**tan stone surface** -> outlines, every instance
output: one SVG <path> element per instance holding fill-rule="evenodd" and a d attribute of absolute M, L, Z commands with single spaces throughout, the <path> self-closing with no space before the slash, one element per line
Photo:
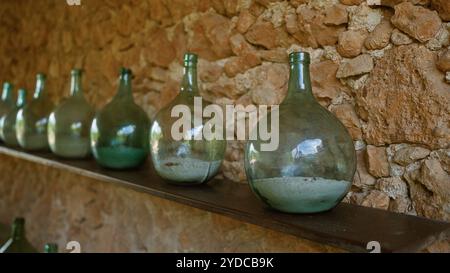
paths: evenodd
<path fill-rule="evenodd" d="M 253 44 L 262 46 L 268 49 L 276 48 L 278 44 L 276 31 L 272 23 L 268 22 L 258 22 L 251 26 L 245 35 L 248 41 Z"/>
<path fill-rule="evenodd" d="M 346 104 L 341 104 L 336 106 L 332 106 L 330 110 L 333 112 L 344 125 L 347 129 L 354 140 L 361 139 L 362 137 L 361 126 L 360 121 L 354 109 L 354 106 L 348 103 L 344 103 Z"/>
<path fill-rule="evenodd" d="M 437 63 L 437 67 L 443 72 L 450 71 L 450 48 L 445 50 L 439 55 Z"/>
<path fill-rule="evenodd" d="M 240 33 L 245 33 L 249 29 L 251 25 L 253 25 L 256 20 L 255 16 L 251 14 L 248 10 L 245 10 L 240 13 L 236 28 Z"/>
<path fill-rule="evenodd" d="M 341 3 L 345 5 L 358 5 L 362 3 L 364 1 L 362 0 L 340 0 Z"/>
<path fill-rule="evenodd" d="M 404 33 L 397 29 L 395 29 L 392 31 L 391 38 L 390 37 L 391 41 L 394 45 L 400 46 L 398 45 L 407 45 L 412 43 L 413 41 L 408 35 Z"/>
<path fill-rule="evenodd" d="M 358 56 L 361 52 L 364 42 L 367 36 L 363 31 L 354 31 L 350 30 L 341 33 L 338 38 L 338 43 L 337 50 L 342 57 L 351 58 Z"/>
<path fill-rule="evenodd" d="M 450 1 L 444 0 L 430 0 L 431 2 L 431 7 L 437 11 L 442 19 L 442 20 L 446 21 L 450 21 Z"/>
<path fill-rule="evenodd" d="M 348 13 L 346 9 L 346 6 L 338 4 L 330 7 L 326 9 L 325 13 L 324 24 L 329 25 L 337 25 L 346 24 L 348 21 Z"/>
<path fill-rule="evenodd" d="M 429 40 L 434 37 L 437 33 L 440 27 L 441 21 L 439 17 L 436 12 L 431 11 L 425 8 L 419 6 L 415 6 L 409 2 L 405 2 L 395 6 L 395 13 L 391 20 L 394 25 L 401 30 L 421 42 L 425 42 Z"/>
<path fill-rule="evenodd" d="M 315 63 L 311 65 L 311 76 L 312 80 L 313 92 L 315 96 L 323 105 L 327 106 L 343 92 L 348 92 L 348 90 L 336 77 L 336 73 L 339 66 L 331 60 L 326 60 L 321 62 Z"/>
<path fill-rule="evenodd" d="M 374 50 L 381 49 L 385 47 L 389 44 L 390 39 L 393 28 L 389 20 L 383 20 L 380 24 L 376 26 L 373 32 L 369 34 L 369 35 L 364 42 L 365 47 L 370 50 Z"/>
<path fill-rule="evenodd" d="M 414 170 L 406 173 L 405 177 L 409 184 L 410 194 L 411 198 L 418 213 L 427 217 L 435 219 L 441 219 L 446 221 L 450 221 L 450 184 L 448 183 L 450 180 L 450 176 L 443 168 L 439 161 L 435 159 L 427 159 L 421 163 L 420 168 Z"/>
<path fill-rule="evenodd" d="M 363 207 L 364 206 L 381 209 L 388 209 L 390 200 L 388 195 L 387 194 L 380 191 L 374 190 L 373 189 L 364 199 L 362 203 Z"/>
<path fill-rule="evenodd" d="M 347 61 L 341 63 L 337 72 L 336 77 L 339 78 L 344 78 L 352 76 L 357 76 L 363 74 L 368 73 L 372 70 L 374 66 L 373 59 L 370 55 L 366 54 L 363 54 Z"/>
<path fill-rule="evenodd" d="M 345 27 L 341 26 L 325 25 L 324 23 L 325 15 L 324 11 L 320 11 L 306 6 L 301 6 L 296 10 L 297 14 L 292 14 L 287 20 L 286 24 L 288 32 L 303 46 L 316 48 L 322 46 L 332 45 L 336 44 L 340 33 L 344 31 Z"/>
<path fill-rule="evenodd" d="M 450 100 L 449 85 L 442 82 L 442 75 L 434 64 L 436 56 L 424 47 L 416 45 L 398 47 L 388 51 L 382 59 L 378 61 L 363 91 L 357 93 L 357 105 L 360 111 L 367 114 L 366 140 L 371 144 L 380 145 L 387 143 L 397 143 L 408 142 L 422 144 L 431 148 L 443 148 L 449 144 L 450 138 L 448 121 L 450 117 Z"/>
<path fill-rule="evenodd" d="M 376 177 L 384 177 L 389 176 L 389 168 L 387 155 L 386 150 L 384 147 L 378 147 L 370 145 L 368 145 L 367 148 L 366 152 L 367 164 L 367 168 L 370 174 Z"/>
<path fill-rule="evenodd" d="M 418 147 L 410 146 L 411 147 L 406 147 L 401 149 L 396 152 L 394 157 L 393 160 L 394 161 L 399 164 L 404 166 L 416 161 L 422 159 L 426 157 L 430 154 L 430 150 L 427 149 L 422 147 Z"/>
<path fill-rule="evenodd" d="M 378 6 L 384 6 L 393 8 L 397 5 L 404 2 L 409 2 L 415 5 L 428 5 L 430 2 L 430 0 L 367 0 L 367 2 L 369 5 Z"/>

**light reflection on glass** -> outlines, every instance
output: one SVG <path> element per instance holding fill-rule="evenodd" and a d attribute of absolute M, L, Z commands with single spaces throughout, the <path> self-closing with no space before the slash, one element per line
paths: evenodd
<path fill-rule="evenodd" d="M 77 134 L 78 135 L 79 135 L 82 129 L 82 122 L 75 122 L 71 124 L 71 131 Z"/>
<path fill-rule="evenodd" d="M 298 144 L 292 151 L 291 153 L 293 158 L 297 159 L 304 156 L 313 155 L 321 151 L 323 147 L 321 139 L 307 139 Z"/>

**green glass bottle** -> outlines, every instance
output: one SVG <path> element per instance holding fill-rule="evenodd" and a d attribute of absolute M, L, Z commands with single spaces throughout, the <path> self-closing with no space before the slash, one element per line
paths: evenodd
<path fill-rule="evenodd" d="M 95 117 L 92 123 L 91 130 L 91 146 L 94 157 L 101 166 L 116 169 L 125 169 L 137 167 L 143 163 L 148 154 L 148 130 L 150 122 L 147 115 L 134 101 L 131 88 L 132 74 L 131 70 L 122 68 L 120 74 L 120 79 L 118 92 L 111 102 L 106 105 Z"/>
<path fill-rule="evenodd" d="M 53 104 L 47 94 L 45 87 L 46 76 L 43 74 L 38 74 L 37 77 L 36 89 L 32 100 L 21 109 L 18 111 L 16 121 L 16 129 L 18 144 L 24 149 L 30 151 L 41 151 L 48 150 L 47 129 L 48 117 L 53 108 Z"/>
<path fill-rule="evenodd" d="M 24 88 L 20 89 L 19 88 L 16 106 L 13 108 L 5 115 L 0 119 L 0 136 L 5 143 L 7 145 L 11 147 L 18 147 L 19 145 L 16 134 L 16 119 L 18 111 L 24 107 L 26 100 L 27 92 Z"/>
<path fill-rule="evenodd" d="M 4 117 L 7 113 L 11 111 L 11 110 L 14 106 L 12 91 L 13 87 L 11 83 L 5 82 L 3 85 L 3 89 L 1 98 L 0 103 L 0 119 Z M 0 139 L 4 141 L 2 137 L 0 133 Z"/>
<path fill-rule="evenodd" d="M 249 183 L 253 191 L 260 199 L 271 207 L 284 212 L 295 213 L 313 213 L 329 210 L 336 206 L 345 196 L 351 186 L 356 167 L 355 151 L 352 139 L 343 124 L 332 114 L 320 105 L 315 99 L 312 92 L 309 69 L 310 58 L 308 53 L 302 52 L 295 52 L 290 54 L 290 76 L 288 88 L 288 95 L 279 107 L 279 143 L 278 148 L 272 151 L 263 145 L 268 143 L 260 138 L 248 141 L 245 148 L 245 168 Z M 273 113 L 258 122 L 271 122 Z"/>
<path fill-rule="evenodd" d="M 54 243 L 47 243 L 44 247 L 44 253 L 58 253 L 58 245 Z"/>
<path fill-rule="evenodd" d="M 57 155 L 66 158 L 87 158 L 90 154 L 90 127 L 95 114 L 93 107 L 88 103 L 83 94 L 82 85 L 82 72 L 79 68 L 71 71 L 71 82 L 70 97 L 61 102 L 49 116 L 48 125 L 48 140 L 51 151 Z"/>
<path fill-rule="evenodd" d="M 181 85 L 180 93 L 169 105 L 159 111 L 154 120 L 150 130 L 150 139 L 151 155 L 155 169 L 159 175 L 172 183 L 184 185 L 192 185 L 204 183 L 216 175 L 219 170 L 224 157 L 226 146 L 226 141 L 215 138 L 207 140 L 202 136 L 198 137 L 198 134 L 202 134 L 204 128 L 205 120 L 202 119 L 200 123 L 195 124 L 194 110 L 195 100 L 200 100 L 202 105 L 201 112 L 208 104 L 200 97 L 197 81 L 197 55 L 189 53 L 184 55 L 184 76 Z M 184 138 L 175 140 L 172 134 L 172 128 L 179 119 L 178 117 L 172 117 L 172 110 L 177 106 L 183 106 L 188 108 L 190 112 L 190 128 L 184 136 Z"/>
<path fill-rule="evenodd" d="M 12 226 L 12 231 L 11 236 L 8 240 L 4 245 L 0 247 L 0 253 L 37 253 L 36 249 L 30 244 L 26 238 L 25 233 L 25 220 L 22 218 L 16 218 Z"/>

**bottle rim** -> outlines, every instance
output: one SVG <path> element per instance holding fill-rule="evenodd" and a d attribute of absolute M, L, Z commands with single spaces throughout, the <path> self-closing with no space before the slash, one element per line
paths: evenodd
<path fill-rule="evenodd" d="M 123 75 L 132 75 L 132 70 L 128 68 L 124 67 L 121 67 L 120 70 L 120 74 Z"/>
<path fill-rule="evenodd" d="M 46 79 L 46 74 L 44 73 L 39 73 L 36 75 L 37 79 Z"/>
<path fill-rule="evenodd" d="M 17 224 L 23 225 L 25 223 L 25 219 L 21 217 L 18 217 L 20 218 L 16 218 L 14 221 L 14 224 L 18 225 Z"/>
<path fill-rule="evenodd" d="M 84 70 L 77 68 L 75 68 L 71 70 L 71 75 L 81 75 L 83 71 Z"/>
<path fill-rule="evenodd" d="M 304 63 L 309 64 L 310 62 L 310 54 L 307 52 L 301 51 L 297 51 L 289 54 L 289 62 L 290 64 L 299 63 Z"/>
<path fill-rule="evenodd" d="M 13 85 L 9 82 L 4 82 L 3 87 L 3 89 L 8 89 L 13 88 Z"/>
<path fill-rule="evenodd" d="M 188 52 L 184 54 L 184 64 L 187 65 L 197 64 L 198 59 L 198 55 L 194 53 L 192 53 Z"/>

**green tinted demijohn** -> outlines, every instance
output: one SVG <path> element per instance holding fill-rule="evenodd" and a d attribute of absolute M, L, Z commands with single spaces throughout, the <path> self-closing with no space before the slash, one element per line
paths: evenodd
<path fill-rule="evenodd" d="M 195 184 L 199 184 L 207 181 L 213 177 L 218 171 L 224 156 L 226 145 L 226 141 L 222 140 L 205 140 L 201 135 L 198 139 L 196 135 L 201 134 L 204 128 L 205 121 L 199 123 L 203 124 L 194 124 L 194 99 L 201 100 L 203 108 L 208 105 L 200 96 L 197 84 L 197 55 L 188 53 L 184 57 L 184 76 L 181 85 L 181 90 L 177 97 L 157 114 L 150 130 L 150 139 L 151 155 L 155 169 L 160 176 L 166 179 L 170 182 L 184 185 Z M 190 110 L 190 130 L 187 130 L 183 139 L 179 140 L 175 140 L 171 133 L 174 123 L 181 119 L 178 117 L 172 117 L 171 113 L 173 108 L 180 105 L 186 107 Z"/>
<path fill-rule="evenodd" d="M 12 93 L 13 89 L 13 85 L 7 82 L 6 81 L 3 85 L 3 89 L 1 98 L 0 103 L 0 118 L 4 116 L 6 114 L 13 108 L 14 108 L 14 101 Z"/>
<path fill-rule="evenodd" d="M 0 247 L 0 253 L 37 253 L 36 249 L 32 246 L 26 238 L 25 233 L 25 220 L 22 218 L 16 218 L 12 226 L 12 231 L 11 236 L 8 240 L 4 245 Z"/>
<path fill-rule="evenodd" d="M 345 196 L 351 186 L 356 165 L 354 148 L 352 140 L 346 129 L 338 119 L 318 103 L 312 94 L 309 66 L 310 58 L 308 53 L 302 52 L 290 53 L 290 76 L 287 96 L 279 107 L 279 146 L 274 152 L 261 149 L 262 140 L 248 141 L 245 150 L 245 167 L 250 186 L 256 195 L 264 202 L 271 207 L 284 212 L 297 213 L 313 213 L 329 210 L 336 206 Z"/>
<path fill-rule="evenodd" d="M 87 101 L 83 94 L 82 85 L 82 72 L 79 68 L 71 71 L 71 84 L 70 97 L 66 99 L 50 114 L 48 124 L 48 140 L 51 151 L 59 156 L 69 158 L 84 158 L 90 155 L 90 127 L 95 114 L 93 107 Z"/>
<path fill-rule="evenodd" d="M 47 129 L 48 117 L 53 108 L 53 104 L 47 94 L 45 86 L 46 76 L 43 74 L 37 74 L 37 80 L 36 89 L 32 100 L 17 112 L 16 127 L 17 139 L 21 147 L 27 150 L 31 151 L 48 150 Z"/>
<path fill-rule="evenodd" d="M 143 163 L 148 153 L 148 130 L 150 122 L 146 113 L 134 102 L 131 88 L 132 74 L 131 70 L 122 68 L 120 75 L 119 90 L 115 97 L 97 114 L 92 123 L 91 130 L 91 145 L 93 154 L 98 163 L 105 167 L 117 169 L 123 169 L 136 167 Z"/>
<path fill-rule="evenodd" d="M 20 146 L 19 145 L 16 134 L 16 119 L 18 111 L 25 105 L 27 93 L 26 89 L 19 89 L 18 94 L 16 106 L 12 108 L 9 112 L 0 119 L 0 136 L 7 146 L 14 147 Z"/>

